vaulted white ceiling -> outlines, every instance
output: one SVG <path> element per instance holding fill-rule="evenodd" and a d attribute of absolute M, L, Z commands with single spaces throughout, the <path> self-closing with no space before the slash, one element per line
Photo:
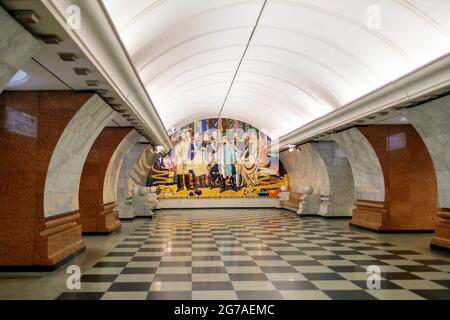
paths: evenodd
<path fill-rule="evenodd" d="M 450 51 L 450 0 L 268 0 L 265 5 L 263 0 L 102 0 L 166 128 L 181 126 L 197 119 L 221 116 L 245 121 L 263 129 L 279 130 L 278 135 L 285 134 L 394 80 Z"/>

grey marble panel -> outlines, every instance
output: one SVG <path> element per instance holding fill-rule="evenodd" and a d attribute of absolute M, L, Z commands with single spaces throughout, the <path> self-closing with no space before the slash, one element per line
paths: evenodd
<path fill-rule="evenodd" d="M 450 95 L 449 95 L 408 110 L 404 111 L 403 115 L 410 121 L 424 141 L 432 158 L 435 169 L 438 185 L 438 205 L 442 208 L 450 208 L 450 153 Z"/>
<path fill-rule="evenodd" d="M 353 128 L 334 135 L 332 137 L 339 145 L 345 153 L 350 164 L 355 186 L 355 195 L 358 199 L 378 201 L 384 201 L 385 194 L 384 179 L 380 163 L 376 154 L 369 142 L 367 140 L 357 128 Z"/>
<path fill-rule="evenodd" d="M 125 156 L 131 149 L 139 140 L 141 136 L 136 130 L 132 130 L 122 141 L 116 149 L 108 165 L 106 173 L 104 182 L 103 195 L 103 202 L 106 203 L 118 200 L 117 199 L 117 192 L 119 181 L 121 169 L 122 168 Z"/>
<path fill-rule="evenodd" d="M 280 159 L 288 173 L 289 183 L 291 190 L 301 192 L 304 187 L 311 186 L 314 188 L 314 193 L 320 195 L 322 199 L 330 199 L 327 203 L 322 206 L 319 214 L 325 216 L 347 216 L 351 215 L 354 199 L 354 186 L 352 173 L 345 153 L 334 141 L 327 142 L 311 143 L 302 145 L 300 149 L 292 153 L 286 152 L 281 153 Z"/>
<path fill-rule="evenodd" d="M 0 93 L 1 93 L 9 81 L 17 71 L 19 69 L 29 61 L 31 57 L 37 53 L 42 47 L 39 41 L 18 23 L 0 6 L 0 24 L 1 28 L 0 35 Z"/>

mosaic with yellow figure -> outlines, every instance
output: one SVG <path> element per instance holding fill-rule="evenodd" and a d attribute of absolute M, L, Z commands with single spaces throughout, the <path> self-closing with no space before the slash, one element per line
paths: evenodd
<path fill-rule="evenodd" d="M 287 185 L 287 175 L 277 156 L 270 149 L 270 138 L 266 134 L 246 123 L 236 120 L 224 118 L 200 120 L 195 122 L 174 132 L 171 137 L 173 147 L 168 155 L 157 160 L 153 166 L 148 177 L 147 186 L 157 188 L 158 198 L 203 198 L 226 197 L 276 197 L 282 185 Z"/>

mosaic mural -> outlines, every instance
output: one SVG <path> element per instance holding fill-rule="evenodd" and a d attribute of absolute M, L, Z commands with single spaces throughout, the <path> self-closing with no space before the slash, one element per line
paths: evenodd
<path fill-rule="evenodd" d="M 153 166 L 148 177 L 147 186 L 156 188 L 159 198 L 214 197 L 275 197 L 282 185 L 287 185 L 287 175 L 276 154 L 270 150 L 270 138 L 261 131 L 246 123 L 231 119 L 208 119 L 195 122 L 174 132 L 171 137 L 173 147 L 167 156 L 159 158 Z"/>

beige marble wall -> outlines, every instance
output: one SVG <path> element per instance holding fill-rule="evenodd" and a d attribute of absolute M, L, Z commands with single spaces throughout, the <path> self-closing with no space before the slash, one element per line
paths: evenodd
<path fill-rule="evenodd" d="M 15 20 L 0 6 L 0 24 L 1 28 L 0 35 L 0 94 L 11 79 L 19 69 L 29 61 L 33 55 L 37 53 L 41 49 L 41 45 L 37 39 L 36 39 Z"/>
<path fill-rule="evenodd" d="M 361 132 L 357 128 L 354 128 L 338 133 L 332 136 L 332 139 L 337 142 L 344 151 L 350 164 L 353 176 L 355 188 L 355 199 L 377 201 L 385 201 L 385 188 L 383 172 L 378 158 L 374 150 L 371 145 Z"/>
<path fill-rule="evenodd" d="M 314 193 L 321 194 L 329 194 L 331 191 L 330 180 L 326 166 L 326 164 L 320 155 L 315 149 L 312 144 L 306 144 L 301 146 L 301 148 L 293 152 L 284 152 L 280 154 L 280 159 L 288 174 L 290 191 L 297 192 L 302 192 L 305 187 L 310 186 L 314 187 Z"/>
<path fill-rule="evenodd" d="M 319 215 L 330 216 L 351 216 L 352 212 L 353 204 L 355 200 L 354 187 L 354 181 L 352 171 L 343 148 L 334 142 L 321 142 L 312 144 L 313 148 L 323 161 L 328 174 L 329 193 L 324 187 L 324 192 L 321 192 L 322 202 L 330 202 L 329 208 L 325 211 L 319 213 Z"/>
<path fill-rule="evenodd" d="M 319 215 L 328 216 L 351 216 L 354 199 L 354 186 L 352 173 L 348 162 L 342 148 L 334 142 L 326 142 L 310 143 L 303 145 L 297 150 L 293 152 L 285 152 L 281 153 L 280 158 L 288 174 L 289 180 L 289 184 L 291 191 L 302 192 L 305 187 L 312 186 L 315 194 L 321 195 L 322 199 L 328 201 L 328 205 L 327 210 L 318 212 Z"/>
<path fill-rule="evenodd" d="M 427 148 L 432 158 L 436 174 L 438 185 L 438 206 L 441 208 L 450 208 L 450 95 L 438 99 L 408 110 L 404 112 L 404 116 L 409 120 L 421 137 Z"/>
<path fill-rule="evenodd" d="M 51 158 L 45 183 L 44 200 L 44 212 L 46 217 L 79 210 L 79 188 L 81 175 L 86 158 L 97 137 L 109 121 L 114 117 L 115 113 L 98 95 L 93 95 L 75 115 L 66 127 L 57 144 Z"/>
<path fill-rule="evenodd" d="M 104 181 L 103 196 L 103 203 L 107 203 L 112 202 L 117 200 L 117 193 L 119 182 L 119 178 L 121 170 L 124 160 L 125 156 L 131 149 L 139 140 L 141 136 L 136 130 L 132 130 L 122 141 L 116 149 L 108 165 L 106 172 Z"/>

